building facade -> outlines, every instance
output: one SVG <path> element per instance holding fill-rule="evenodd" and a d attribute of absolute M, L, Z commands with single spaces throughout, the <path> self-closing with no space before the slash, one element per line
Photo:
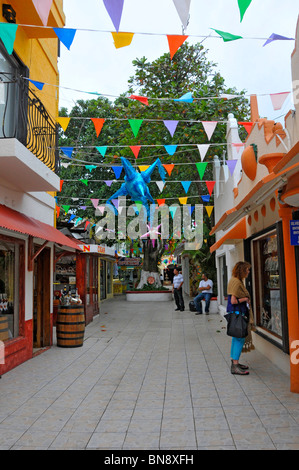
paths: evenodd
<path fill-rule="evenodd" d="M 251 96 L 251 117 L 252 127 L 243 147 L 238 134 L 238 122 L 229 114 L 227 128 L 228 160 L 237 160 L 234 174 L 230 175 L 226 164 L 222 165 L 217 160 L 215 166 L 215 178 L 219 181 L 215 194 L 215 225 L 210 233 L 216 235 L 216 241 L 210 250 L 216 252 L 218 295 L 220 312 L 224 313 L 226 309 L 227 284 L 235 262 L 242 260 L 250 261 L 252 267 L 250 276 L 247 281 L 247 287 L 251 293 L 256 327 L 254 335 L 254 343 L 270 360 L 290 374 L 290 390 L 299 394 L 299 329 L 298 298 L 299 264 L 298 260 L 299 228 L 299 159 L 299 103 L 298 96 L 299 70 L 299 24 L 298 22 L 295 47 L 291 60 L 294 89 L 293 92 L 295 109 L 286 114 L 284 126 L 280 123 L 259 118 L 257 97 Z"/>

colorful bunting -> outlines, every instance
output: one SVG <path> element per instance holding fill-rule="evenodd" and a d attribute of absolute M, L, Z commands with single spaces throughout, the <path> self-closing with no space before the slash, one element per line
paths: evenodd
<path fill-rule="evenodd" d="M 280 110 L 286 99 L 289 95 L 291 93 L 287 92 L 282 93 L 270 94 L 270 96 L 274 110 Z"/>
<path fill-rule="evenodd" d="M 213 207 L 215 206 L 205 206 L 206 210 L 207 213 L 209 217 L 210 217 L 213 210 Z"/>
<path fill-rule="evenodd" d="M 130 148 L 132 151 L 136 159 L 137 159 L 137 158 L 139 154 L 139 152 L 141 148 L 140 144 L 139 146 L 130 146 Z"/>
<path fill-rule="evenodd" d="M 166 150 L 169 155 L 174 155 L 175 151 L 176 151 L 177 145 L 164 145 L 165 150 Z"/>
<path fill-rule="evenodd" d="M 61 151 L 69 158 L 72 158 L 73 147 L 60 147 Z"/>
<path fill-rule="evenodd" d="M 123 166 L 112 166 L 112 168 L 114 172 L 117 179 L 119 178 L 123 168 Z"/>
<path fill-rule="evenodd" d="M 251 131 L 254 123 L 252 122 L 238 122 L 239 125 L 243 125 L 243 126 L 247 132 L 249 135 Z"/>
<path fill-rule="evenodd" d="M 174 164 L 163 164 L 163 166 L 166 170 L 169 176 L 170 176 L 173 169 L 174 168 Z"/>
<path fill-rule="evenodd" d="M 161 193 L 163 191 L 165 184 L 165 182 L 161 181 L 156 181 L 156 183 Z"/>
<path fill-rule="evenodd" d="M 107 146 L 97 146 L 96 148 L 100 154 L 104 157 L 106 153 L 107 150 Z"/>
<path fill-rule="evenodd" d="M 149 165 L 142 165 L 138 166 L 138 167 L 141 172 L 146 171 L 149 167 Z"/>
<path fill-rule="evenodd" d="M 103 127 L 105 120 L 106 119 L 100 118 L 91 118 L 92 123 L 93 122 L 96 132 L 97 137 L 98 137 Z"/>
<path fill-rule="evenodd" d="M 188 92 L 186 93 L 179 98 L 178 99 L 174 99 L 174 101 L 179 101 L 188 103 L 192 103 L 193 101 L 192 93 L 190 92 Z"/>
<path fill-rule="evenodd" d="M 9 55 L 11 55 L 12 54 L 17 30 L 18 26 L 17 24 L 9 23 L 0 23 L 0 38 L 2 41 Z"/>
<path fill-rule="evenodd" d="M 212 193 L 215 185 L 215 181 L 206 181 L 206 185 L 210 195 L 210 197 Z"/>
<path fill-rule="evenodd" d="M 173 138 L 173 136 L 179 121 L 173 120 L 164 120 L 163 122 L 166 127 L 170 133 Z"/>
<path fill-rule="evenodd" d="M 60 180 L 60 192 L 61 192 L 64 181 L 65 180 Z"/>
<path fill-rule="evenodd" d="M 108 13 L 117 32 L 118 32 L 120 24 L 122 13 L 124 2 L 124 0 L 103 0 L 103 2 Z"/>
<path fill-rule="evenodd" d="M 265 43 L 264 42 L 263 47 L 272 42 L 278 40 L 294 40 L 294 38 L 290 38 L 273 33 L 272 33 Z"/>
<path fill-rule="evenodd" d="M 65 214 L 67 214 L 70 208 L 70 205 L 63 205 L 61 206 L 65 212 Z"/>
<path fill-rule="evenodd" d="M 159 206 L 166 204 L 165 203 L 165 199 L 157 199 L 157 202 Z"/>
<path fill-rule="evenodd" d="M 226 162 L 230 172 L 231 176 L 232 176 L 235 169 L 236 165 L 238 161 L 239 160 L 227 160 Z"/>
<path fill-rule="evenodd" d="M 65 46 L 69 51 L 72 44 L 76 33 L 76 29 L 62 28 L 56 28 L 54 27 L 53 29 L 58 38 Z"/>
<path fill-rule="evenodd" d="M 210 144 L 198 144 L 197 146 L 201 157 L 201 161 L 203 161 L 210 146 Z"/>
<path fill-rule="evenodd" d="M 253 0 L 238 0 L 238 4 L 240 12 L 240 22 L 242 22 L 243 18 L 245 13 L 252 1 Z"/>
<path fill-rule="evenodd" d="M 179 199 L 178 197 L 180 204 L 185 205 L 187 202 L 188 197 L 180 197 Z"/>
<path fill-rule="evenodd" d="M 56 120 L 60 125 L 64 131 L 65 132 L 69 124 L 70 120 L 70 118 L 68 117 L 58 117 Z"/>
<path fill-rule="evenodd" d="M 87 186 L 88 186 L 88 180 L 86 179 L 80 179 L 81 182 Z"/>
<path fill-rule="evenodd" d="M 149 105 L 148 100 L 148 98 L 146 97 L 136 95 L 132 95 L 128 98 L 140 101 L 141 103 L 147 105 L 147 106 Z"/>
<path fill-rule="evenodd" d="M 184 189 L 186 194 L 187 194 L 188 191 L 190 187 L 191 183 L 191 181 L 181 181 L 181 183 Z"/>
<path fill-rule="evenodd" d="M 60 214 L 60 207 L 56 205 L 56 214 L 58 218 Z"/>
<path fill-rule="evenodd" d="M 135 33 L 125 32 L 113 32 L 111 33 L 113 37 L 114 43 L 116 49 L 129 46 L 131 44 L 134 34 Z"/>
<path fill-rule="evenodd" d="M 206 170 L 207 162 L 200 162 L 196 163 L 196 166 L 201 180 L 202 180 L 205 170 Z"/>
<path fill-rule="evenodd" d="M 75 214 L 71 214 L 69 219 L 68 222 L 70 222 L 77 216 Z"/>
<path fill-rule="evenodd" d="M 187 27 L 189 19 L 189 13 L 191 0 L 173 0 L 173 2 L 176 8 L 178 14 L 181 20 L 184 30 Z"/>
<path fill-rule="evenodd" d="M 168 45 L 169 43 L 169 45 L 170 54 L 171 60 L 179 48 L 184 42 L 188 37 L 189 36 L 183 35 L 167 35 Z"/>
<path fill-rule="evenodd" d="M 142 119 L 130 119 L 128 120 L 132 130 L 135 137 L 137 137 L 139 130 L 143 121 Z"/>
<path fill-rule="evenodd" d="M 91 172 L 93 169 L 97 168 L 97 165 L 85 165 L 85 168 Z"/>
<path fill-rule="evenodd" d="M 104 181 L 108 187 L 111 187 L 111 185 L 113 182 L 113 180 L 106 180 Z"/>
<path fill-rule="evenodd" d="M 235 40 L 242 39 L 242 36 L 233 35 L 233 34 L 226 32 L 221 31 L 213 28 L 210 29 L 212 29 L 221 36 L 224 42 L 227 42 Z"/>
<path fill-rule="evenodd" d="M 37 81 L 30 79 L 28 79 L 31 83 L 35 85 L 35 86 L 38 90 L 42 90 L 44 85 L 44 83 L 42 82 Z"/>
<path fill-rule="evenodd" d="M 201 197 L 203 202 L 209 202 L 210 200 L 210 195 L 202 195 Z"/>
<path fill-rule="evenodd" d="M 46 26 L 48 22 L 48 19 L 51 8 L 53 1 L 54 0 L 32 0 L 32 2 L 41 20 L 43 25 Z"/>
<path fill-rule="evenodd" d="M 202 125 L 203 125 L 205 131 L 208 138 L 208 140 L 210 140 L 214 132 L 217 125 L 217 121 L 202 121 Z"/>

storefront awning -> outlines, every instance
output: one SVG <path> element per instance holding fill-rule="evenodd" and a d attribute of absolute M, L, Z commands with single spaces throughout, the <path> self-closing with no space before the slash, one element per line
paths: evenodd
<path fill-rule="evenodd" d="M 215 243 L 210 247 L 210 252 L 212 253 L 218 249 L 221 245 L 226 244 L 233 244 L 234 240 L 239 240 L 246 239 L 247 232 L 246 231 L 246 219 L 245 217 L 240 221 L 230 230 L 222 237 Z"/>
<path fill-rule="evenodd" d="M 0 205 L 0 227 L 17 232 L 29 235 L 33 237 L 53 242 L 57 244 L 75 249 L 80 250 L 79 246 L 58 230 L 50 225 L 27 216 L 4 205 Z"/>

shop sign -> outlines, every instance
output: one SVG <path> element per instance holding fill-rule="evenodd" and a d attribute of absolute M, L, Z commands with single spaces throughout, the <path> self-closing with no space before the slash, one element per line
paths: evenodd
<path fill-rule="evenodd" d="M 140 266 L 141 262 L 141 259 L 139 258 L 132 258 L 122 257 L 118 259 L 118 265 L 121 266 Z"/>
<path fill-rule="evenodd" d="M 291 245 L 295 246 L 299 246 L 299 220 L 291 220 L 290 223 L 290 233 Z"/>
<path fill-rule="evenodd" d="M 102 245 L 89 245 L 81 244 L 83 245 L 79 245 L 79 246 L 85 254 L 86 253 L 95 253 L 104 254 L 112 256 L 116 255 L 115 254 L 115 250 L 113 247 L 109 247 Z"/>

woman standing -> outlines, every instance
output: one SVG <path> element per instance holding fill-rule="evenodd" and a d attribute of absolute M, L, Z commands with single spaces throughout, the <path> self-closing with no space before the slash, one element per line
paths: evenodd
<path fill-rule="evenodd" d="M 239 375 L 249 375 L 248 367 L 239 363 L 239 359 L 242 351 L 247 352 L 255 348 L 252 343 L 251 330 L 253 323 L 253 314 L 252 312 L 250 295 L 244 284 L 244 281 L 249 274 L 251 266 L 249 262 L 237 262 L 233 269 L 231 278 L 228 284 L 227 291 L 228 297 L 227 308 L 227 312 L 235 311 L 233 306 L 239 303 L 241 312 L 248 308 L 250 312 L 250 318 L 248 324 L 248 334 L 246 338 L 232 338 L 231 351 L 231 373 Z"/>

